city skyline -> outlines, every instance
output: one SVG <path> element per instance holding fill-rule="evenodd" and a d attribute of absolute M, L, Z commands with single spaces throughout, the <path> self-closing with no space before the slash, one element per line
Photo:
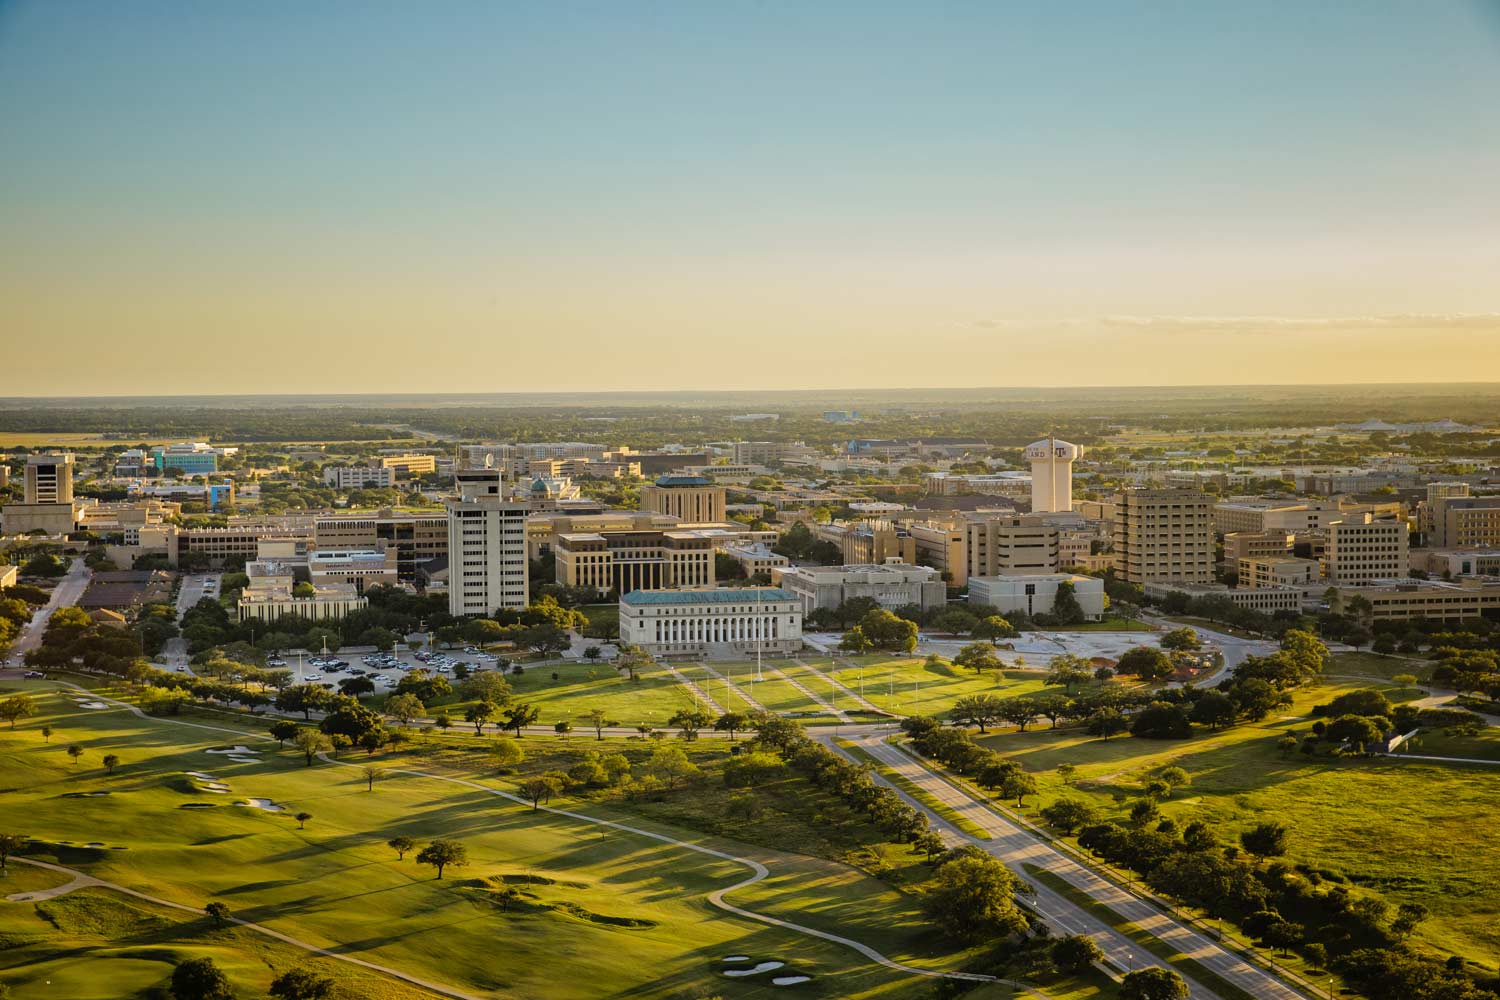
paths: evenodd
<path fill-rule="evenodd" d="M 411 392 L 618 389 L 1270 384 L 1491 380 L 1500 372 L 1500 205 L 1491 195 L 1500 146 L 1490 95 L 1500 83 L 1500 14 L 1492 4 L 1121 8 L 1099 4 L 1061 12 L 958 3 L 923 12 L 890 5 L 791 7 L 451 5 L 438 14 L 386 5 L 260 5 L 250 12 L 165 4 L 0 5 L 0 125 L 11 140 L 0 188 L 0 307 L 11 393 L 48 396 L 190 389 L 213 351 L 215 393 L 304 393 L 344 389 Z M 62 343 L 76 348 L 72 365 L 55 363 Z"/>

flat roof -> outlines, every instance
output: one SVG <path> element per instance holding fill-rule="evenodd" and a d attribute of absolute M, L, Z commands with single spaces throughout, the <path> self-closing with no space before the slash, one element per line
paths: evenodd
<path fill-rule="evenodd" d="M 637 590 L 629 592 L 620 598 L 620 603 L 636 606 L 683 604 L 697 604 L 701 605 L 718 604 L 753 603 L 768 601 L 793 601 L 797 599 L 792 593 L 780 588 L 725 588 L 710 590 L 688 591 L 664 590 L 660 591 Z"/>

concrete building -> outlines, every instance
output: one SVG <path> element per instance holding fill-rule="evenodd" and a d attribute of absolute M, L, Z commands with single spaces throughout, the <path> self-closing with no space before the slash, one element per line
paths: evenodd
<path fill-rule="evenodd" d="M 1236 566 L 1241 559 L 1272 559 L 1286 557 L 1292 551 L 1296 535 L 1290 532 L 1269 531 L 1265 532 L 1230 532 L 1224 535 L 1224 563 Z"/>
<path fill-rule="evenodd" d="M 396 549 L 384 544 L 375 549 L 318 549 L 305 555 L 310 581 L 316 586 L 338 583 L 347 583 L 353 586 L 356 593 L 363 593 L 368 587 L 383 585 L 396 586 L 399 582 Z"/>
<path fill-rule="evenodd" d="M 1070 443 L 1050 437 L 1030 444 L 1024 451 L 1024 457 L 1031 465 L 1031 496 L 1033 513 L 1072 511 L 1072 465 L 1083 453 L 1083 449 Z"/>
<path fill-rule="evenodd" d="M 1435 548 L 1475 548 L 1500 547 L 1500 495 L 1476 497 L 1440 497 L 1430 503 L 1431 530 L 1427 538 L 1428 545 Z"/>
<path fill-rule="evenodd" d="M 287 560 L 275 557 L 276 546 L 267 549 L 265 558 L 258 558 L 246 563 L 245 570 L 249 583 L 242 589 L 236 605 L 239 620 L 273 621 L 283 616 L 293 616 L 309 621 L 338 620 L 367 606 L 367 600 L 356 592 L 354 584 L 347 582 L 312 583 L 298 591 L 298 571 L 306 565 L 296 558 Z"/>
<path fill-rule="evenodd" d="M 377 512 L 362 512 L 319 516 L 313 522 L 316 547 L 320 549 L 368 550 L 378 548 L 382 542 L 396 550 L 399 577 L 405 581 L 415 580 L 419 569 L 425 562 L 449 555 L 449 518 L 446 513 L 423 514 L 399 512 L 383 509 Z"/>
<path fill-rule="evenodd" d="M 337 466 L 331 465 L 323 467 L 322 478 L 325 485 L 342 490 L 350 490 L 368 488 L 390 488 L 396 485 L 396 472 L 394 468 L 381 465 L 357 466 Z"/>
<path fill-rule="evenodd" d="M 1102 579 L 1063 573 L 1044 574 L 979 577 L 971 577 L 969 581 L 969 602 L 973 605 L 988 605 L 997 608 L 1002 615 L 1021 611 L 1030 616 L 1052 613 L 1060 584 L 1070 583 L 1085 617 L 1090 620 L 1102 620 L 1106 604 Z"/>
<path fill-rule="evenodd" d="M 1483 549 L 1410 549 L 1411 568 L 1438 577 L 1500 576 L 1500 548 Z"/>
<path fill-rule="evenodd" d="M 1500 610 L 1500 579 L 1471 577 L 1451 582 L 1445 581 L 1406 579 L 1373 582 L 1364 586 L 1338 588 L 1345 607 L 1353 596 L 1361 596 L 1370 602 L 1372 620 L 1425 620 L 1455 622 L 1481 617 L 1494 617 Z"/>
<path fill-rule="evenodd" d="M 601 597 L 612 593 L 624 594 L 634 590 L 654 590 L 689 587 L 712 587 L 716 582 L 714 560 L 715 536 L 696 530 L 646 530 L 629 531 L 565 533 L 555 536 L 553 547 L 557 582 L 569 586 L 592 587 Z"/>
<path fill-rule="evenodd" d="M 151 463 L 160 473 L 170 469 L 180 470 L 184 475 L 212 475 L 218 472 L 219 457 L 226 452 L 202 442 L 187 442 L 163 447 L 154 447 L 151 452 Z M 232 452 L 238 449 L 228 449 Z"/>
<path fill-rule="evenodd" d="M 1143 590 L 1148 598 L 1159 600 L 1170 594 L 1180 594 L 1190 599 L 1213 597 L 1224 598 L 1239 607 L 1270 615 L 1280 612 L 1300 612 L 1306 598 L 1302 589 L 1289 587 L 1233 588 L 1217 583 L 1191 583 L 1167 581 L 1145 583 Z"/>
<path fill-rule="evenodd" d="M 654 656 L 689 656 L 699 658 L 723 658 L 797 653 L 802 647 L 802 605 L 793 595 L 777 587 L 664 591 L 635 590 L 620 597 L 619 620 L 622 643 L 638 645 Z"/>
<path fill-rule="evenodd" d="M 946 586 L 936 570 L 926 567 L 891 563 L 882 565 L 802 566 L 789 568 L 781 572 L 780 586 L 797 597 L 804 613 L 819 609 L 833 609 L 853 598 L 866 597 L 873 599 L 882 607 L 892 609 L 915 605 L 926 611 L 946 604 Z"/>
<path fill-rule="evenodd" d="M 683 521 L 701 522 L 724 521 L 726 517 L 726 492 L 724 487 L 703 476 L 683 476 L 665 475 L 640 489 L 641 510 L 671 515 Z"/>
<path fill-rule="evenodd" d="M 957 474 L 945 472 L 928 473 L 924 478 L 924 487 L 927 494 L 935 496 L 959 496 L 975 494 L 1016 498 L 1029 495 L 1033 489 L 1031 476 L 1021 471 L 1003 471 L 994 473 L 972 474 Z"/>
<path fill-rule="evenodd" d="M 67 534 L 74 531 L 82 503 L 74 499 L 73 489 L 74 455 L 70 453 L 28 455 L 23 475 L 23 503 L 7 504 L 0 508 L 0 531 L 9 534 L 26 534 L 39 531 L 51 535 Z"/>
<path fill-rule="evenodd" d="M 1011 575 L 1030 575 L 1054 573 L 1058 570 L 1062 529 L 1042 517 L 1034 515 L 981 516 L 965 525 L 968 578 Z"/>
<path fill-rule="evenodd" d="M 383 455 L 378 458 L 378 463 L 381 467 L 391 470 L 399 477 L 409 477 L 435 473 L 437 466 L 435 456 L 428 454 L 397 454 L 393 455 Z"/>
<path fill-rule="evenodd" d="M 449 580 L 449 612 L 456 616 L 488 616 L 502 608 L 517 609 L 525 607 L 529 599 L 526 533 L 526 504 L 504 500 L 502 475 L 497 470 L 459 470 L 456 475 L 460 496 L 447 504 Z"/>
<path fill-rule="evenodd" d="M 813 457 L 814 452 L 802 442 L 744 441 L 733 442 L 732 460 L 735 465 L 749 465 L 768 466 L 779 465 L 789 460 L 805 460 Z"/>
<path fill-rule="evenodd" d="M 774 583 L 778 574 L 791 565 L 787 557 L 775 552 L 765 543 L 740 543 L 736 542 L 718 546 L 717 551 L 735 560 L 739 565 L 748 579 L 761 575 Z"/>
<path fill-rule="evenodd" d="M 1309 501 L 1294 501 L 1248 497 L 1226 499 L 1213 505 L 1214 529 L 1221 534 L 1236 532 L 1261 533 L 1282 531 L 1287 533 L 1300 534 L 1324 530 L 1332 521 L 1367 512 L 1378 517 L 1403 515 L 1404 511 L 1400 502 L 1371 504 L 1354 502 L 1343 498 Z"/>
<path fill-rule="evenodd" d="M 1281 557 L 1273 558 L 1260 558 L 1251 557 L 1238 559 L 1237 585 L 1242 588 L 1293 587 L 1309 588 L 1321 579 L 1321 567 L 1318 560 Z"/>
<path fill-rule="evenodd" d="M 1323 561 L 1324 569 L 1323 576 L 1332 583 L 1344 585 L 1359 585 L 1375 580 L 1405 577 L 1409 571 L 1408 526 L 1404 520 L 1377 520 L 1371 514 L 1363 515 L 1329 523 L 1327 530 L 1327 546 Z"/>
<path fill-rule="evenodd" d="M 1187 490 L 1162 490 L 1134 488 L 1120 491 L 1114 531 L 1117 572 L 1127 581 L 1139 585 L 1155 582 L 1211 583 L 1214 578 L 1215 549 L 1209 495 Z"/>
<path fill-rule="evenodd" d="M 72 453 L 40 454 L 27 456 L 24 472 L 23 503 L 29 505 L 58 504 L 70 504 L 74 501 L 73 480 L 75 457 Z"/>
<path fill-rule="evenodd" d="M 960 589 L 968 584 L 967 526 L 927 522 L 908 523 L 906 529 L 912 538 L 915 548 L 915 564 L 936 568 L 949 586 Z"/>

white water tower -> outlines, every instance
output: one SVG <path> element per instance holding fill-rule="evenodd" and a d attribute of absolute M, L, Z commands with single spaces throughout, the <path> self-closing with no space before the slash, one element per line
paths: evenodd
<path fill-rule="evenodd" d="M 1082 447 L 1050 437 L 1030 444 L 1024 451 L 1025 458 L 1030 462 L 1032 479 L 1031 495 L 1033 512 L 1070 512 L 1072 508 L 1072 464 L 1084 454 Z"/>

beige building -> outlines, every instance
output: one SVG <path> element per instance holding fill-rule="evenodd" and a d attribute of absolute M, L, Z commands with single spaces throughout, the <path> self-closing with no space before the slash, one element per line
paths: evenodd
<path fill-rule="evenodd" d="M 968 577 L 984 577 L 1045 574 L 1055 573 L 1059 569 L 1062 529 L 1041 515 L 1012 515 L 1008 516 L 989 516 L 971 521 L 966 525 L 966 538 Z"/>
<path fill-rule="evenodd" d="M 529 571 L 526 540 L 526 504 L 505 500 L 502 473 L 497 470 L 458 470 L 455 476 L 460 495 L 447 503 L 447 536 L 449 613 L 459 617 L 489 616 L 499 609 L 521 609 L 529 600 Z"/>
<path fill-rule="evenodd" d="M 1408 579 L 1384 585 L 1360 587 L 1339 587 L 1339 593 L 1345 607 L 1353 596 L 1361 596 L 1370 602 L 1373 620 L 1405 620 L 1428 619 L 1435 621 L 1455 622 L 1484 616 L 1491 617 L 1500 610 L 1500 581 L 1472 577 L 1452 582 Z"/>
<path fill-rule="evenodd" d="M 423 454 L 402 454 L 379 456 L 378 463 L 381 467 L 391 470 L 399 476 L 414 476 L 434 473 L 436 469 L 436 456 Z"/>
<path fill-rule="evenodd" d="M 915 551 L 914 563 L 937 569 L 949 586 L 960 589 L 966 586 L 969 578 L 967 553 L 968 547 L 966 526 L 926 522 L 908 524 L 906 529 L 913 540 Z"/>
<path fill-rule="evenodd" d="M 1411 568 L 1435 576 L 1463 577 L 1468 576 L 1500 576 L 1500 548 L 1482 549 L 1410 549 Z"/>
<path fill-rule="evenodd" d="M 385 509 L 378 512 L 365 512 L 320 516 L 314 520 L 314 537 L 318 549 L 375 549 L 383 542 L 396 550 L 398 570 L 401 580 L 414 580 L 422 564 L 449 555 L 449 518 L 443 513 L 423 514 L 398 512 Z"/>
<path fill-rule="evenodd" d="M 1063 573 L 1044 574 L 986 577 L 975 577 L 970 580 L 969 601 L 971 605 L 987 605 L 996 608 L 1002 615 L 1019 611 L 1031 615 L 1052 613 L 1060 585 L 1070 583 L 1085 618 L 1095 621 L 1102 619 L 1106 605 L 1103 579 Z"/>
<path fill-rule="evenodd" d="M 17 566 L 0 564 L 0 591 L 17 585 L 19 571 Z"/>
<path fill-rule="evenodd" d="M 1230 532 L 1224 536 L 1224 562 L 1230 565 L 1237 565 L 1242 559 L 1273 559 L 1286 557 L 1292 550 L 1296 536 L 1292 533 L 1276 531 L 1262 532 Z"/>
<path fill-rule="evenodd" d="M 1189 583 L 1166 581 L 1146 583 L 1143 588 L 1148 598 L 1159 600 L 1170 594 L 1181 594 L 1190 599 L 1216 597 L 1227 599 L 1236 606 L 1269 615 L 1279 612 L 1299 612 L 1306 599 L 1302 589 L 1288 587 L 1230 588 L 1223 584 L 1213 583 Z"/>
<path fill-rule="evenodd" d="M 324 485 L 343 490 L 351 490 L 367 488 L 390 488 L 396 485 L 397 472 L 395 466 L 379 465 L 357 466 L 328 465 L 322 469 L 322 478 Z"/>
<path fill-rule="evenodd" d="M 357 593 L 363 593 L 368 587 L 384 585 L 396 586 L 399 582 L 396 548 L 383 543 L 378 548 L 361 550 L 337 549 L 320 549 L 307 553 L 306 560 L 311 582 L 316 586 L 338 583 L 350 583 Z"/>
<path fill-rule="evenodd" d="M 567 533 L 556 535 L 553 546 L 557 582 L 570 586 L 594 588 L 601 597 L 612 593 L 625 594 L 633 590 L 655 590 L 692 587 L 712 587 L 716 582 L 714 559 L 716 537 L 708 532 L 693 530 L 642 530 L 627 531 Z"/>
<path fill-rule="evenodd" d="M 79 513 L 84 505 L 74 499 L 73 488 L 74 455 L 70 453 L 36 454 L 27 456 L 23 482 L 23 503 L 7 504 L 0 508 L 0 530 L 7 534 L 26 534 L 39 531 L 51 535 L 67 534 L 75 530 Z"/>
<path fill-rule="evenodd" d="M 619 607 L 621 642 L 638 645 L 654 656 L 741 657 L 763 654 L 791 654 L 802 649 L 802 606 L 795 596 L 778 587 L 660 591 L 636 590 L 621 596 Z"/>
<path fill-rule="evenodd" d="M 1442 497 L 1430 502 L 1431 529 L 1427 537 L 1428 544 L 1435 548 L 1472 548 L 1500 546 L 1500 496 L 1478 497 Z"/>
<path fill-rule="evenodd" d="M 891 609 L 916 605 L 925 611 L 946 605 L 946 586 L 936 570 L 929 567 L 897 564 L 880 565 L 808 566 L 791 567 L 781 573 L 780 586 L 798 599 L 805 614 L 818 609 L 833 609 L 854 598 L 866 597 L 874 600 L 883 608 Z"/>
<path fill-rule="evenodd" d="M 774 551 L 764 543 L 740 543 L 736 542 L 717 546 L 717 551 L 735 560 L 740 566 L 746 576 L 751 578 L 762 575 L 774 583 L 779 573 L 791 565 L 788 558 Z"/>
<path fill-rule="evenodd" d="M 640 489 L 641 510 L 671 515 L 683 521 L 698 522 L 720 522 L 726 519 L 726 490 L 705 476 L 687 476 L 665 475 Z"/>
<path fill-rule="evenodd" d="M 1371 515 L 1365 514 L 1329 524 L 1327 528 L 1327 546 L 1323 559 L 1324 575 L 1332 584 L 1355 585 L 1406 577 L 1409 571 L 1408 526 L 1404 520 L 1377 520 Z"/>
<path fill-rule="evenodd" d="M 24 471 L 24 485 L 23 504 L 70 504 L 74 501 L 73 478 L 75 458 L 72 453 L 28 455 Z"/>
<path fill-rule="evenodd" d="M 1279 557 L 1281 558 L 1241 558 L 1238 562 L 1238 587 L 1260 589 L 1270 587 L 1311 587 L 1321 578 L 1321 568 L 1318 560 Z"/>
<path fill-rule="evenodd" d="M 916 542 L 908 530 L 883 520 L 870 519 L 851 522 L 836 522 L 825 525 L 814 525 L 813 532 L 818 539 L 832 542 L 839 546 L 843 563 L 849 565 L 897 562 L 916 565 L 917 557 Z"/>
<path fill-rule="evenodd" d="M 1114 527 L 1116 569 L 1125 580 L 1138 585 L 1168 581 L 1209 584 L 1214 580 L 1215 551 L 1210 496 L 1190 490 L 1165 490 L 1134 488 L 1120 491 L 1117 499 L 1118 509 Z"/>
<path fill-rule="evenodd" d="M 1298 534 L 1323 530 L 1333 521 L 1368 512 L 1378 517 L 1403 515 L 1404 509 L 1399 501 L 1384 503 L 1357 503 L 1340 498 L 1316 501 L 1271 500 L 1252 498 L 1232 498 L 1213 505 L 1214 529 L 1221 534 L 1236 532 L 1256 533 L 1279 532 Z"/>

